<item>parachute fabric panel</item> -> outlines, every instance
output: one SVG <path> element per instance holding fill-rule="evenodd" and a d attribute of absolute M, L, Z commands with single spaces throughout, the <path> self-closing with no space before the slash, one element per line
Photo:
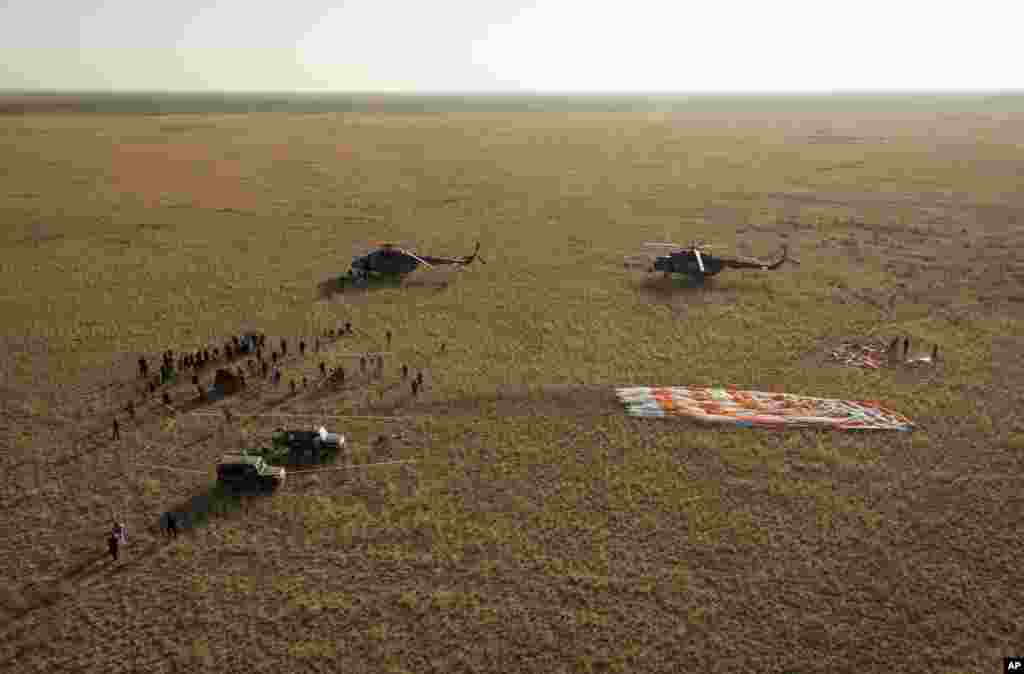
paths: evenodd
<path fill-rule="evenodd" d="M 789 427 L 815 427 L 848 430 L 887 430 L 912 431 L 915 424 L 902 415 L 885 408 L 877 401 L 848 400 L 819 398 L 789 394 L 739 390 L 732 388 L 710 387 L 634 387 L 616 389 L 617 396 L 632 416 L 652 418 L 683 417 L 711 423 L 722 423 L 750 427 L 784 428 Z"/>

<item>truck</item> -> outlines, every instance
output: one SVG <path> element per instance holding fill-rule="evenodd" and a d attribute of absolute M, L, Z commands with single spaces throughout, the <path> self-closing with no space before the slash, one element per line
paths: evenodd
<path fill-rule="evenodd" d="M 347 447 L 345 435 L 327 432 L 326 428 L 322 427 L 318 430 L 310 430 L 278 429 L 274 433 L 272 439 L 273 451 L 276 456 L 281 458 L 274 463 L 284 462 L 290 465 L 319 464 L 331 461 L 342 451 Z"/>
<path fill-rule="evenodd" d="M 217 482 L 219 486 L 232 489 L 249 489 L 263 491 L 274 491 L 284 483 L 286 474 L 285 468 L 269 465 L 262 456 L 243 454 L 230 454 L 222 457 L 217 467 Z"/>

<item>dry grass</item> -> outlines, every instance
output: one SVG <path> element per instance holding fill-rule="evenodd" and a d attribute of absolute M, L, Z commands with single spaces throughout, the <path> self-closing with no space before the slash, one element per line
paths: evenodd
<path fill-rule="evenodd" d="M 7 622 L 0 663 L 12 671 L 619 671 L 989 671 L 1024 643 L 1019 567 L 1024 323 L 1020 178 L 1024 116 L 1016 111 L 935 119 L 935 109 L 878 108 L 847 114 L 806 110 L 663 114 L 234 115 L 142 117 L 33 115 L 0 119 L 6 153 L 0 391 L 4 586 L 0 588 L 0 617 Z M 109 416 L 133 395 L 137 354 L 196 347 L 249 327 L 297 341 L 347 320 L 358 335 L 324 347 L 321 356 L 351 373 L 344 389 L 287 396 L 261 386 L 214 409 L 397 416 L 341 423 L 355 442 L 350 463 L 416 459 L 418 464 L 296 476 L 273 498 L 237 500 L 209 490 L 218 454 L 266 436 L 278 422 L 251 418 L 233 428 L 144 406 L 119 443 L 109 442 Z M 783 434 L 630 420 L 616 408 L 610 388 L 618 384 L 732 384 L 815 395 L 881 399 L 922 424 L 912 435 Z M 764 255 L 788 240 L 803 266 L 774 274 L 727 272 L 704 292 L 643 281 L 620 265 L 642 240 L 704 238 Z M 488 264 L 464 270 L 447 287 L 415 286 L 320 297 L 317 285 L 344 270 L 352 246 L 370 239 L 416 239 L 424 250 L 463 255 L 480 238 Z M 937 369 L 860 371 L 825 362 L 824 348 L 846 338 L 898 335 L 941 346 L 945 359 Z M 350 354 L 383 348 L 386 329 L 395 332 L 383 382 L 360 380 Z M 114 512 L 127 517 L 132 543 L 117 566 L 103 559 L 103 533 Z M 164 543 L 154 530 L 160 513 L 175 506 L 192 511 L 195 520 L 176 542 Z M 396 374 L 401 362 L 425 373 L 427 392 L 413 400 Z M 284 378 L 316 377 L 317 357 L 288 362 Z M 383 450 L 369 442 L 383 432 L 404 434 Z M 180 406 L 191 393 L 181 385 L 172 394 Z M 194 474 L 138 466 L 190 467 Z"/>

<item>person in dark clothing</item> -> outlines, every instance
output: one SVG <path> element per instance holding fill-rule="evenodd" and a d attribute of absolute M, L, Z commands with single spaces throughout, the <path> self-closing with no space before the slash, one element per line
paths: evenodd
<path fill-rule="evenodd" d="M 401 369 L 402 373 L 402 378 L 407 380 L 408 376 L 408 368 L 406 364 L 403 364 Z"/>
<path fill-rule="evenodd" d="M 422 388 L 423 384 L 423 375 L 422 371 L 418 371 L 417 376 L 417 383 L 419 388 Z"/>
<path fill-rule="evenodd" d="M 908 336 L 904 338 L 903 347 L 904 347 L 903 354 L 904 360 L 908 359 L 909 353 L 910 340 Z"/>
<path fill-rule="evenodd" d="M 150 381 L 148 385 L 148 389 L 150 394 L 155 394 L 156 390 L 156 384 L 152 381 Z"/>
<path fill-rule="evenodd" d="M 231 361 L 233 358 L 234 352 L 233 354 L 233 349 L 231 344 L 225 344 L 225 348 L 226 360 Z"/>
<path fill-rule="evenodd" d="M 414 378 L 411 383 L 411 389 L 413 396 L 417 395 L 419 391 L 418 381 Z"/>
<path fill-rule="evenodd" d="M 364 373 L 365 375 L 367 362 L 365 356 L 361 356 L 360 359 L 360 370 L 363 375 Z"/>
<path fill-rule="evenodd" d="M 446 343 L 444 342 L 442 342 L 440 349 L 440 353 L 443 354 L 445 353 L 446 349 Z"/>
<path fill-rule="evenodd" d="M 346 322 L 345 325 L 345 330 L 347 334 L 352 334 L 352 326 L 350 322 Z"/>
<path fill-rule="evenodd" d="M 261 369 L 262 379 L 266 379 L 268 374 L 269 368 L 267 361 L 263 360 L 261 362 Z"/>
<path fill-rule="evenodd" d="M 272 352 L 271 357 L 272 363 L 276 365 L 278 359 L 278 355 L 276 351 Z"/>
<path fill-rule="evenodd" d="M 327 375 L 326 369 L 326 365 L 324 361 L 321 361 L 319 367 L 321 374 L 322 377 L 326 377 Z"/>
<path fill-rule="evenodd" d="M 308 381 L 306 376 L 304 375 L 302 378 L 302 383 L 303 389 L 307 389 L 308 387 Z"/>
<path fill-rule="evenodd" d="M 204 365 L 208 362 L 210 361 L 210 353 L 208 349 L 204 349 L 202 353 L 202 360 Z"/>
<path fill-rule="evenodd" d="M 315 340 L 314 347 L 314 352 L 318 354 L 320 350 L 320 338 L 318 335 Z"/>
<path fill-rule="evenodd" d="M 112 531 L 107 539 L 109 555 L 110 553 L 112 560 L 116 562 L 118 558 L 118 554 L 119 542 L 117 537 Z"/>
<path fill-rule="evenodd" d="M 116 440 L 120 439 L 119 423 L 116 417 L 113 421 L 113 435 L 112 440 Z"/>
<path fill-rule="evenodd" d="M 148 378 L 148 363 L 144 357 L 140 357 L 138 361 L 140 377 L 144 379 Z"/>
<path fill-rule="evenodd" d="M 163 400 L 163 404 L 167 406 L 170 406 L 172 402 L 168 392 L 164 391 L 162 399 Z"/>
<path fill-rule="evenodd" d="M 392 340 L 392 333 L 389 329 L 387 332 L 386 330 L 386 343 L 388 348 L 390 348 Z"/>
<path fill-rule="evenodd" d="M 299 345 L 300 352 L 300 356 L 303 357 L 305 352 L 306 344 L 304 340 L 300 340 Z"/>
<path fill-rule="evenodd" d="M 286 356 L 287 354 L 287 341 L 285 338 L 281 338 L 280 342 L 281 348 L 282 357 Z"/>
<path fill-rule="evenodd" d="M 219 348 L 215 347 L 213 350 L 213 359 L 217 361 L 220 357 L 220 352 Z"/>
<path fill-rule="evenodd" d="M 128 414 L 130 419 L 133 420 L 135 419 L 135 408 L 134 401 L 129 400 L 126 406 L 126 411 Z"/>
<path fill-rule="evenodd" d="M 346 376 L 344 367 L 339 367 L 338 370 L 339 383 L 344 385 L 345 381 L 345 376 Z"/>
<path fill-rule="evenodd" d="M 296 394 L 297 390 L 296 383 L 294 379 L 294 378 L 290 380 L 290 385 L 292 395 Z"/>
<path fill-rule="evenodd" d="M 167 532 L 167 538 L 176 538 L 178 534 L 176 518 L 175 514 L 172 512 L 166 512 Z"/>
<path fill-rule="evenodd" d="M 195 386 L 199 386 L 199 378 L 198 374 L 194 374 L 191 379 L 192 384 Z"/>

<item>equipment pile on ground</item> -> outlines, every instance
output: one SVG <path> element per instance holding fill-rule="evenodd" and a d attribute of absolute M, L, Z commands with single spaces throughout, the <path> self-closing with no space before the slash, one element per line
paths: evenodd
<path fill-rule="evenodd" d="M 830 352 L 830 359 L 849 366 L 873 369 L 878 369 L 887 361 L 887 347 L 879 343 L 866 343 L 862 344 L 845 342 Z"/>

